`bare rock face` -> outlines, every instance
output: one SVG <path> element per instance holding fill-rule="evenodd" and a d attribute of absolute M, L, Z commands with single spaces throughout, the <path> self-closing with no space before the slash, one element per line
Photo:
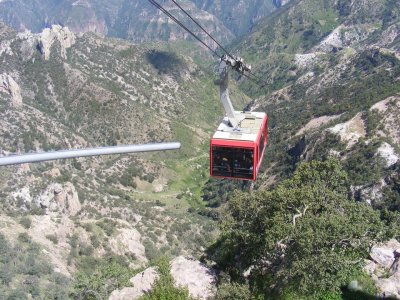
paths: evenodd
<path fill-rule="evenodd" d="M 366 136 L 365 125 L 360 112 L 357 115 L 347 122 L 335 125 L 335 126 L 328 129 L 331 132 L 340 136 L 342 142 L 346 143 L 348 149 L 358 142 L 359 139 Z"/>
<path fill-rule="evenodd" d="M 54 42 L 58 41 L 61 47 L 61 54 L 60 52 L 62 58 L 66 59 L 66 49 L 70 48 L 75 42 L 75 35 L 66 27 L 62 27 L 58 25 L 53 25 L 51 29 L 49 28 L 44 29 L 39 38 L 39 42 L 38 46 L 45 60 L 47 60 L 50 58 L 51 48 Z"/>
<path fill-rule="evenodd" d="M 21 91 L 19 86 L 16 82 L 10 75 L 6 74 L 1 74 L 0 77 L 0 92 L 4 92 L 10 95 L 11 97 L 11 102 L 13 106 L 13 107 L 17 108 L 21 107 L 23 102 L 22 101 Z"/>
<path fill-rule="evenodd" d="M 24 61 L 31 59 L 36 51 L 37 51 L 37 47 L 39 36 L 38 34 L 34 34 L 29 31 L 25 31 L 23 32 L 19 32 L 17 36 L 20 41 L 21 41 L 20 52 L 21 56 Z"/>
<path fill-rule="evenodd" d="M 382 202 L 383 196 L 383 190 L 386 185 L 387 187 L 387 184 L 384 179 L 382 179 L 376 183 L 372 185 L 364 186 L 352 186 L 351 189 L 354 198 L 358 199 L 356 200 L 362 201 L 374 206 L 378 205 Z"/>
<path fill-rule="evenodd" d="M 192 260 L 181 256 L 174 259 L 171 263 L 171 274 L 175 281 L 175 285 L 188 288 L 190 295 L 195 298 L 202 299 L 208 299 L 214 297 L 216 292 L 216 273 L 214 270 L 207 267 L 203 264 L 196 260 Z"/>
<path fill-rule="evenodd" d="M 399 156 L 397 155 L 395 150 L 394 147 L 389 144 L 385 142 L 378 148 L 377 152 L 377 156 L 378 155 L 384 159 L 386 166 L 386 167 L 390 167 L 397 163 L 398 159 L 399 161 Z"/>
<path fill-rule="evenodd" d="M 80 211 L 81 207 L 77 191 L 72 183 L 68 182 L 63 185 L 57 184 L 59 183 L 54 183 L 48 186 L 45 191 L 36 198 L 36 204 L 41 207 L 48 210 L 53 211 L 57 211 L 66 213 L 67 215 L 74 216 Z"/>
<path fill-rule="evenodd" d="M 135 255 L 137 262 L 137 267 L 143 267 L 144 263 L 146 263 L 147 259 L 145 255 L 145 248 L 141 242 L 141 235 L 136 229 L 132 228 L 124 228 L 119 230 L 119 234 L 110 240 L 110 246 L 112 251 L 117 254 L 122 255 L 129 253 Z"/>
<path fill-rule="evenodd" d="M 159 277 L 157 270 L 153 267 L 151 267 L 131 278 L 130 281 L 134 287 L 129 287 L 118 290 L 113 291 L 110 296 L 109 300 L 126 300 L 137 299 L 139 298 L 151 290 L 152 286 Z"/>
<path fill-rule="evenodd" d="M 391 297 L 400 298 L 400 243 L 396 240 L 393 239 L 384 244 L 373 246 L 370 252 L 370 256 L 372 260 L 367 262 L 365 269 L 367 273 L 371 276 L 380 292 L 380 297 Z"/>
<path fill-rule="evenodd" d="M 75 216 L 81 209 L 81 204 L 79 200 L 78 194 L 73 184 L 69 182 L 67 182 L 64 186 L 64 192 L 66 205 L 66 209 L 69 215 L 71 216 Z"/>
<path fill-rule="evenodd" d="M 191 297 L 198 299 L 212 299 L 216 293 L 216 272 L 198 261 L 181 256 L 174 259 L 171 263 L 171 274 L 175 282 L 175 286 L 187 288 Z M 157 269 L 152 267 L 147 269 L 129 280 L 134 286 L 113 291 L 109 299 L 112 300 L 129 300 L 138 299 L 146 293 L 149 292 L 159 276 Z"/>

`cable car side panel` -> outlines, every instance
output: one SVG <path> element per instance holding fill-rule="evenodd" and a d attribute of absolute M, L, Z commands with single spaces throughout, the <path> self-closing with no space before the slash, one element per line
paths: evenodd
<path fill-rule="evenodd" d="M 268 139 L 268 117 L 269 116 L 265 115 L 262 126 L 257 138 L 258 149 L 259 158 L 257 168 L 257 173 L 258 171 L 258 170 L 261 165 L 264 155 L 264 154 Z"/>

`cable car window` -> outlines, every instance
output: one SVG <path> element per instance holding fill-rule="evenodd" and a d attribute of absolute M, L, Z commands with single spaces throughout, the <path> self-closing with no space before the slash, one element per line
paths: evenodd
<path fill-rule="evenodd" d="M 254 149 L 248 149 L 229 147 L 222 147 L 212 146 L 212 175 L 217 176 L 240 178 L 253 179 L 254 154 Z"/>

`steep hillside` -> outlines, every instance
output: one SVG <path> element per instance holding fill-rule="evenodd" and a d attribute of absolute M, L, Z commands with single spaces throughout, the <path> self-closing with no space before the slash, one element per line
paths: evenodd
<path fill-rule="evenodd" d="M 363 114 L 364 121 L 368 123 L 367 113 L 371 106 L 392 96 L 398 100 L 400 68 L 400 19 L 398 1 L 356 1 L 351 4 L 339 1 L 333 2 L 327 1 L 323 2 L 303 0 L 290 3 L 259 24 L 249 37 L 244 40 L 238 49 L 242 53 L 247 53 L 247 58 L 251 61 L 257 61 L 256 73 L 262 80 L 262 89 L 244 83 L 243 88 L 255 94 L 268 93 L 255 101 L 253 108 L 267 111 L 270 116 L 271 141 L 269 165 L 282 166 L 294 165 L 301 156 L 311 158 L 310 146 L 307 146 L 312 135 L 310 129 L 320 129 L 352 118 L 358 113 Z M 286 145 L 298 145 L 289 151 Z M 394 140 L 392 146 L 397 147 L 398 143 Z M 392 127 L 392 132 L 396 131 L 398 127 Z M 306 124 L 314 121 L 316 125 Z"/>
<path fill-rule="evenodd" d="M 256 98 L 252 105 L 253 110 L 266 111 L 269 116 L 269 146 L 267 150 L 261 179 L 256 183 L 256 187 L 271 186 L 290 175 L 301 161 L 326 158 L 330 155 L 338 156 L 351 176 L 356 198 L 396 210 L 399 206 L 400 192 L 393 178 L 398 178 L 398 170 L 395 163 L 399 156 L 398 130 L 399 122 L 396 116 L 400 90 L 400 17 L 398 1 L 354 1 L 350 4 L 346 1 L 323 1 L 301 0 L 291 2 L 260 22 L 248 37 L 244 38 L 234 50 L 242 54 L 254 67 L 254 72 L 260 79 L 260 86 L 247 81 L 242 82 L 241 88 Z M 204 190 L 204 199 L 210 201 L 210 207 L 227 200 L 225 191 L 241 186 L 211 180 Z"/>
<path fill-rule="evenodd" d="M 18 33 L 0 24 L 0 155 L 37 151 L 162 141 L 180 141 L 183 147 L 179 152 L 69 160 L 2 168 L 0 175 L 0 238 L 7 241 L 0 260 L 2 269 L 8 267 L 7 280 L 0 284 L 0 291 L 6 298 L 16 294 L 23 298 L 29 293 L 44 298 L 47 285 L 49 295 L 58 290 L 63 295 L 68 292 L 60 288 L 74 285 L 77 293 L 83 290 L 80 274 L 91 274 L 93 263 L 108 270 L 110 260 L 125 271 L 129 264 L 135 271 L 162 254 L 173 257 L 182 254 L 199 255 L 215 234 L 214 225 L 209 219 L 187 212 L 189 208 L 203 206 L 199 199 L 200 187 L 207 178 L 207 140 L 222 112 L 218 99 L 218 90 L 213 83 L 214 77 L 208 70 L 196 64 L 191 58 L 169 50 L 171 45 L 137 46 L 120 40 L 104 39 L 90 33 L 78 37 L 66 28 L 55 26 L 38 34 Z M 14 248 L 24 249 L 24 254 L 16 256 L 20 263 L 13 265 L 5 264 Z M 40 252 L 43 259 L 27 268 L 23 267 L 25 260 L 30 260 Z M 243 106 L 248 98 L 233 90 L 234 95 L 239 94 L 237 105 Z M 38 282 L 33 293 L 20 283 Z M 119 281 L 102 295 L 106 296 L 118 287 Z M 56 281 L 54 273 L 61 276 Z"/>
<path fill-rule="evenodd" d="M 378 242 L 392 238 L 399 240 L 400 216 L 400 187 L 399 183 L 400 159 L 399 128 L 400 85 L 400 1 L 328 1 L 296 0 L 278 10 L 260 22 L 234 49 L 253 65 L 255 74 L 260 78 L 260 86 L 243 80 L 241 88 L 256 98 L 250 107 L 255 111 L 266 111 L 269 116 L 269 142 L 260 177 L 254 185 L 244 185 L 240 182 L 210 180 L 203 190 L 203 197 L 209 203 L 205 213 L 220 219 L 222 234 L 208 253 L 224 273 L 219 292 L 223 295 L 234 294 L 237 298 L 294 299 L 367 299 L 399 297 L 398 256 L 397 251 L 389 250 L 386 274 L 368 270 L 368 252 L 379 246 Z M 344 185 L 340 188 L 341 197 L 335 197 L 334 186 L 339 182 Z M 362 251 L 356 250 L 362 243 L 358 238 L 367 240 Z M 353 235 L 352 231 L 364 227 L 360 234 Z M 367 210 L 371 215 L 360 218 Z M 331 173 L 337 167 L 338 174 Z M 375 232 L 379 235 L 366 237 Z"/>

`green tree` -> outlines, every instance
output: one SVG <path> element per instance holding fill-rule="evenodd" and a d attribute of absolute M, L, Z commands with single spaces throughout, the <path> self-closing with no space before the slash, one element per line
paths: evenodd
<path fill-rule="evenodd" d="M 125 287 L 130 285 L 129 279 L 135 275 L 137 271 L 130 269 L 127 264 L 117 257 L 110 257 L 105 259 L 91 262 L 92 269 L 82 265 L 80 270 L 76 273 L 74 280 L 74 289 L 71 295 L 73 298 L 82 299 L 103 299 L 108 298 L 112 291 Z"/>
<path fill-rule="evenodd" d="M 219 240 L 210 250 L 211 257 L 236 280 L 242 279 L 243 270 L 251 270 L 249 278 L 252 288 L 267 295 L 273 293 L 282 294 L 283 290 L 294 292 L 300 295 L 312 295 L 319 291 L 339 293 L 341 287 L 360 274 L 364 258 L 368 256 L 368 245 L 375 240 L 382 240 L 385 236 L 386 230 L 377 212 L 364 203 L 357 203 L 349 199 L 347 175 L 342 169 L 339 161 L 332 159 L 324 162 L 314 161 L 310 163 L 301 164 L 291 178 L 283 182 L 271 191 L 258 191 L 253 194 L 245 193 L 237 193 L 228 203 L 227 211 L 222 221 L 222 234 Z"/>

